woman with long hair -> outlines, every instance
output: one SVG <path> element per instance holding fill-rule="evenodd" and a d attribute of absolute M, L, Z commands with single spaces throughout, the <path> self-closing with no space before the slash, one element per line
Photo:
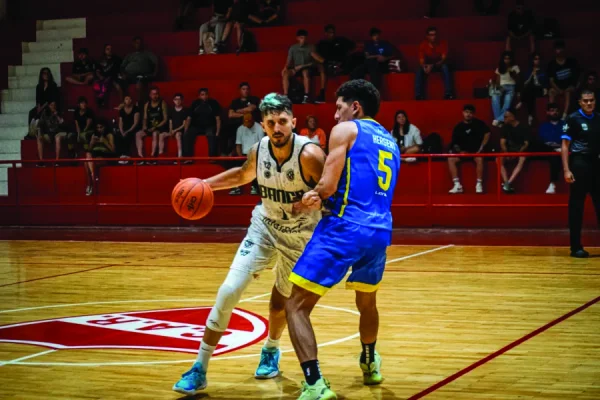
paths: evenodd
<path fill-rule="evenodd" d="M 95 129 L 90 141 L 88 149 L 86 153 L 86 159 L 91 160 L 95 158 L 116 158 L 116 152 L 115 141 L 113 131 L 106 120 L 101 119 L 96 122 Z M 94 183 L 98 180 L 98 169 L 100 162 L 84 162 L 84 168 L 86 172 L 87 185 L 86 188 L 86 195 L 89 196 L 93 194 Z"/>
<path fill-rule="evenodd" d="M 530 63 L 530 67 L 527 73 L 524 77 L 524 80 L 522 92 L 522 97 L 528 112 L 528 122 L 530 126 L 532 125 L 536 114 L 536 99 L 547 94 L 548 88 L 548 78 L 546 73 L 542 67 L 540 53 L 534 52 L 531 57 Z"/>
<path fill-rule="evenodd" d="M 494 117 L 492 124 L 494 126 L 499 126 L 503 125 L 504 119 L 504 114 L 510 107 L 516 92 L 516 88 L 519 77 L 520 69 L 515 63 L 513 53 L 508 51 L 504 51 L 501 56 L 498 67 L 495 71 L 495 82 L 491 83 L 494 88 L 492 95 L 492 106 Z"/>
<path fill-rule="evenodd" d="M 423 143 L 420 131 L 415 125 L 410 122 L 407 114 L 404 110 L 400 110 L 395 113 L 394 125 L 390 133 L 396 141 L 402 154 L 415 154 L 420 152 Z M 416 158 L 404 158 L 403 161 L 410 162 L 416 161 Z"/>
<path fill-rule="evenodd" d="M 40 69 L 38 81 L 36 88 L 36 106 L 30 110 L 28 117 L 28 125 L 31 127 L 28 135 L 31 139 L 35 139 L 37 135 L 38 119 L 39 121 L 42 111 L 52 102 L 59 103 L 59 91 L 57 85 L 54 80 L 52 73 L 49 68 L 45 67 Z"/>

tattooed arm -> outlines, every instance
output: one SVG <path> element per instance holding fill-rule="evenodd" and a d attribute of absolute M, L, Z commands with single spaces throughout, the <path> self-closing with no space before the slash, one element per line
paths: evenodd
<path fill-rule="evenodd" d="M 205 181 L 210 185 L 213 190 L 223 190 L 245 185 L 256 179 L 256 159 L 258 143 L 252 147 L 248 154 L 247 159 L 242 166 L 230 169 L 217 175 L 206 179 Z"/>

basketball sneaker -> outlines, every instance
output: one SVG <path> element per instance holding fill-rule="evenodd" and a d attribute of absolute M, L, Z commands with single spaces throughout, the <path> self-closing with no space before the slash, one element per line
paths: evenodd
<path fill-rule="evenodd" d="M 279 375 L 279 362 L 281 355 L 281 351 L 277 348 L 263 348 L 261 352 L 261 356 L 260 361 L 255 373 L 255 378 L 260 379 L 268 379 L 273 378 Z"/>
<path fill-rule="evenodd" d="M 337 395 L 330 388 L 330 384 L 328 380 L 321 378 L 313 385 L 309 385 L 305 382 L 302 382 L 302 392 L 298 400 L 330 400 L 337 399 Z"/>
<path fill-rule="evenodd" d="M 377 385 L 384 381 L 380 371 L 382 362 L 380 355 L 375 350 L 374 356 L 374 360 L 369 364 L 359 362 L 360 367 L 363 372 L 363 381 L 365 385 Z"/>
<path fill-rule="evenodd" d="M 182 376 L 180 380 L 174 385 L 172 389 L 176 392 L 187 395 L 193 395 L 206 388 L 207 386 L 206 372 L 204 371 L 200 362 L 196 362 L 189 371 L 185 372 Z"/>

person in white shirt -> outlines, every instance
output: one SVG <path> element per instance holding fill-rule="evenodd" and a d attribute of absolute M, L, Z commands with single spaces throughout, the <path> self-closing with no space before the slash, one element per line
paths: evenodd
<path fill-rule="evenodd" d="M 394 126 L 390 133 L 396 141 L 402 154 L 413 154 L 420 153 L 423 142 L 421 136 L 421 132 L 415 125 L 410 123 L 407 113 L 403 110 L 396 111 L 395 117 Z M 402 161 L 407 162 L 415 162 L 417 159 L 413 156 L 408 158 L 402 158 Z"/>
<path fill-rule="evenodd" d="M 518 65 L 515 65 L 513 53 L 505 50 L 502 54 L 498 67 L 495 71 L 496 77 L 495 82 L 492 82 L 491 94 L 492 100 L 492 106 L 494 117 L 492 124 L 494 126 L 502 126 L 504 122 L 504 114 L 510 107 L 516 92 L 516 87 L 520 72 Z"/>
<path fill-rule="evenodd" d="M 251 113 L 245 113 L 243 119 L 243 124 L 238 127 L 236 134 L 236 149 L 235 147 L 236 156 L 247 156 L 250 149 L 264 137 L 265 133 L 260 124 L 255 121 Z M 236 187 L 231 190 L 229 194 L 232 195 L 241 195 L 242 191 L 240 187 Z M 258 193 L 257 184 L 256 186 L 256 180 L 252 182 L 251 195 L 257 195 Z"/>

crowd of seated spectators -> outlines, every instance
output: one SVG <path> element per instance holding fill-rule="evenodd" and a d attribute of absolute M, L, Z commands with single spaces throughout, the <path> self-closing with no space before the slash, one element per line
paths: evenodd
<path fill-rule="evenodd" d="M 106 44 L 98 59 L 89 56 L 88 48 L 79 49 L 71 74 L 64 79 L 68 85 L 92 85 L 97 109 L 107 108 L 110 91 L 116 90 L 119 98 L 118 115 L 113 121 L 97 117 L 85 97 L 78 98 L 71 123 L 66 123 L 61 110 L 60 93 L 49 68 L 41 68 L 36 92 L 36 106 L 29 113 L 30 130 L 26 138 L 37 139 L 39 166 L 43 165 L 45 143 L 53 144 L 58 160 L 65 144 L 71 157 L 117 157 L 120 164 L 128 164 L 132 155 L 151 158 L 146 164 L 158 164 L 165 154 L 169 140 L 176 143 L 178 157 L 193 157 L 196 137 L 206 136 L 209 156 L 244 156 L 250 147 L 264 135 L 258 110 L 259 98 L 251 95 L 250 83 L 239 83 L 240 94 L 225 110 L 210 94 L 210 87 L 199 88 L 198 97 L 187 104 L 181 92 L 167 100 L 162 97 L 158 88 L 150 85 L 158 78 L 159 61 L 157 56 L 144 48 L 143 38 L 137 36 L 132 39 L 132 51 L 122 58 L 114 54 L 110 44 Z M 472 158 L 448 157 L 448 167 L 452 182 L 450 194 L 463 193 L 458 167 L 463 162 L 471 160 L 476 164 L 476 193 L 484 193 L 484 159 L 476 154 L 488 151 L 519 153 L 530 151 L 559 151 L 561 130 L 566 116 L 574 110 L 576 91 L 585 88 L 600 94 L 597 72 L 591 71 L 582 76 L 580 63 L 568 54 L 564 40 L 554 41 L 555 57 L 546 63 L 536 51 L 536 24 L 533 12 L 525 7 L 524 1 L 517 0 L 515 9 L 508 15 L 506 45 L 488 85 L 493 121 L 482 121 L 476 118 L 474 105 L 464 104 L 462 117 L 453 129 L 451 141 L 441 150 L 457 154 L 473 154 Z M 336 34 L 336 26 L 329 24 L 324 27 L 324 37 L 314 44 L 305 28 L 296 31 L 296 43 L 291 45 L 282 72 L 282 92 L 298 103 L 324 103 L 328 79 L 345 74 L 351 79 L 369 78 L 377 88 L 382 89 L 386 73 L 410 72 L 401 66 L 402 55 L 378 27 L 371 28 L 366 41 L 358 43 Z M 235 36 L 238 51 L 242 50 L 248 26 L 272 26 L 282 23 L 280 0 L 214 0 L 212 16 L 199 27 L 199 54 L 222 53 L 230 36 Z M 452 50 L 435 26 L 429 26 L 418 50 L 419 65 L 415 73 L 414 99 L 426 100 L 426 82 L 431 73 L 442 73 L 445 100 L 455 99 L 451 65 Z M 421 132 L 418 121 L 412 121 L 406 111 L 398 110 L 393 121 L 379 121 L 391 128 L 390 133 L 397 142 L 407 163 L 418 162 L 416 155 L 424 151 L 425 141 L 437 135 L 432 132 Z M 507 193 L 515 192 L 513 184 L 524 167 L 526 156 L 501 158 L 502 190 Z M 327 134 L 320 128 L 317 116 L 310 115 L 297 126 L 297 133 L 308 137 L 327 152 Z M 554 194 L 560 170 L 559 157 L 548 157 L 550 169 L 547 194 Z M 514 51 L 519 40 L 527 40 L 530 65 L 518 66 Z M 548 97 L 547 121 L 536 121 L 536 99 Z M 182 28 L 187 13 L 203 1 L 183 1 L 177 27 Z M 92 183 L 98 177 L 93 163 L 85 163 L 88 182 L 87 194 L 93 194 Z M 500 139 L 492 144 L 489 124 L 500 129 Z M 144 154 L 144 140 L 147 136 L 152 139 L 150 154 Z M 319 92 L 311 94 L 313 76 L 319 78 Z M 527 116 L 526 124 L 519 121 L 518 112 L 523 106 Z M 480 12 L 490 14 L 497 13 L 498 4 L 494 3 L 491 7 Z M 430 17 L 435 14 L 440 1 L 431 1 Z M 241 187 L 231 190 L 232 195 L 241 194 Z M 531 128 L 538 125 L 537 137 Z M 128 90 L 134 84 L 135 91 Z"/>

